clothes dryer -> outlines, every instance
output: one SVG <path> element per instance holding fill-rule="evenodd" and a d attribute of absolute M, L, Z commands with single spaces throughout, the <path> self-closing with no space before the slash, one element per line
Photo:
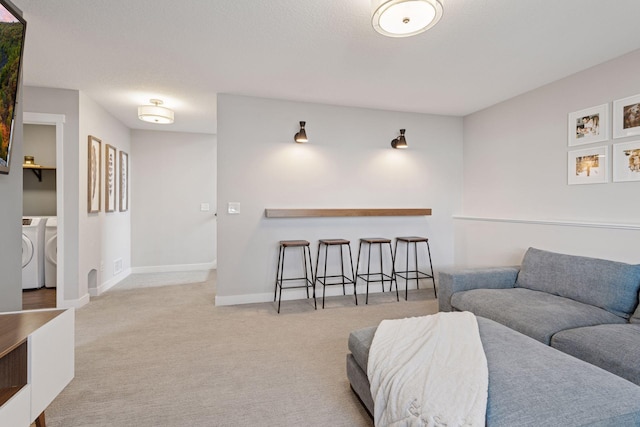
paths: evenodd
<path fill-rule="evenodd" d="M 22 289 L 34 289 L 41 288 L 44 284 L 44 239 L 46 219 L 37 217 L 24 217 L 22 221 L 23 228 L 22 245 Z"/>
<path fill-rule="evenodd" d="M 48 217 L 46 223 L 45 229 L 44 246 L 44 286 L 48 288 L 55 288 L 57 285 L 57 217 Z"/>

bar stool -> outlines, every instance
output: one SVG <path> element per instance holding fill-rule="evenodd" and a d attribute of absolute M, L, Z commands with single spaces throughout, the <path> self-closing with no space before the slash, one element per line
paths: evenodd
<path fill-rule="evenodd" d="M 356 271 L 356 284 L 358 279 L 363 279 L 366 283 L 366 297 L 365 304 L 368 304 L 368 300 L 369 282 L 382 282 L 382 290 L 384 293 L 384 287 L 385 279 L 389 279 L 390 286 L 389 291 L 392 291 L 393 282 L 395 281 L 394 272 L 394 255 L 393 253 L 390 239 L 382 238 L 361 238 L 359 244 Z M 379 250 L 380 272 L 376 273 L 370 273 L 371 263 L 371 248 L 376 244 Z M 359 274 L 359 267 L 362 244 L 368 245 L 367 268 L 366 273 Z M 388 245 L 391 262 L 391 274 L 384 274 L 383 261 L 382 249 L 383 245 Z M 399 301 L 398 288 L 396 281 L 396 293 L 397 301 Z"/>
<path fill-rule="evenodd" d="M 396 261 L 397 259 L 397 252 L 398 242 L 405 243 L 406 245 L 406 257 L 405 270 L 399 272 L 395 267 L 395 260 L 394 263 L 395 275 L 405 279 L 405 300 L 407 300 L 408 288 L 408 281 L 414 279 L 416 280 L 416 286 L 419 290 L 419 279 L 432 279 L 435 297 L 437 298 L 437 293 L 434 276 L 428 240 L 428 238 L 424 237 L 411 236 L 409 237 L 397 237 L 396 240 L 394 254 Z M 428 255 L 430 270 L 430 274 L 420 271 L 418 267 L 417 243 L 424 242 L 426 245 Z M 409 270 L 409 255 L 411 242 L 413 243 L 414 253 L 415 270 Z M 411 276 L 415 273 L 415 277 Z"/>
<path fill-rule="evenodd" d="M 278 297 L 278 314 L 280 310 L 282 289 L 306 288 L 307 300 L 309 297 L 309 288 L 313 288 L 314 309 L 317 309 L 315 290 L 313 279 L 313 269 L 311 261 L 310 244 L 307 240 L 283 240 L 279 242 L 279 254 L 275 285 L 274 300 Z M 285 256 L 287 248 L 302 248 L 303 252 L 304 273 L 304 277 L 283 278 Z M 304 284 L 296 286 L 283 286 L 285 281 L 299 281 L 304 279 Z M 307 265 L 311 272 L 308 276 Z M 278 294 L 278 287 L 280 290 Z"/>
<path fill-rule="evenodd" d="M 354 290 L 355 304 L 357 305 L 357 299 L 355 277 L 353 269 L 352 254 L 349 240 L 341 239 L 321 239 L 319 242 L 316 263 L 316 277 L 314 283 L 320 283 L 323 287 L 323 299 L 322 308 L 324 309 L 325 292 L 326 286 L 335 285 L 342 285 L 343 289 L 343 295 L 346 295 L 345 284 L 353 284 Z M 340 249 L 340 262 L 341 274 L 327 275 L 327 268 L 328 248 L 331 246 L 338 246 Z M 351 271 L 351 278 L 345 276 L 343 246 L 347 246 L 349 253 L 349 264 Z M 320 274 L 319 265 L 320 254 L 323 246 L 324 248 L 324 266 L 323 275 Z M 335 279 L 340 279 L 340 281 L 335 281 Z M 333 283 L 329 283 L 329 281 L 333 281 Z"/>

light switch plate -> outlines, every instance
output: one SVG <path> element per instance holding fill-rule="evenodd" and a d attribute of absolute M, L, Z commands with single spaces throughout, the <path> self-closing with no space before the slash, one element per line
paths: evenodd
<path fill-rule="evenodd" d="M 228 214 L 240 214 L 240 202 L 229 202 L 228 205 Z"/>

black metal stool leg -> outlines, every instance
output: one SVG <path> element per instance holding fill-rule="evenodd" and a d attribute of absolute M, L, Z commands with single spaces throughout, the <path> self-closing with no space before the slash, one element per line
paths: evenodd
<path fill-rule="evenodd" d="M 323 304 L 322 308 L 324 309 L 325 298 L 326 282 L 327 265 L 328 249 L 328 245 L 325 245 L 325 258 L 324 263 L 323 280 L 322 285 L 323 283 Z"/>
<path fill-rule="evenodd" d="M 281 246 L 280 244 L 279 249 L 278 263 L 277 266 L 276 277 L 274 291 L 274 302 L 276 302 L 277 298 L 278 283 L 280 271 L 281 266 L 280 266 L 283 248 L 282 244 Z"/>
<path fill-rule="evenodd" d="M 354 290 L 355 305 L 358 305 L 356 287 L 356 277 L 353 269 L 352 254 L 351 247 L 352 246 L 348 245 L 350 261 L 350 265 L 352 274 L 352 279 Z"/>
<path fill-rule="evenodd" d="M 343 290 L 343 295 L 346 295 L 344 270 L 344 265 L 343 248 L 341 244 L 340 247 L 340 251 L 341 271 L 341 278 Z"/>
<path fill-rule="evenodd" d="M 286 247 L 283 247 L 282 260 L 282 267 L 280 273 L 280 288 L 278 300 L 278 308 L 277 312 L 279 313 L 280 312 L 281 300 L 282 289 L 283 285 L 282 286 L 283 281 L 284 265 L 286 251 Z"/>
<path fill-rule="evenodd" d="M 395 257 L 393 252 L 392 249 L 391 243 L 389 243 L 389 247 L 391 259 L 392 268 L 391 275 L 390 288 L 390 292 L 391 292 L 393 285 L 394 280 L 396 284 L 396 293 L 397 301 L 399 301 L 398 287 L 397 280 L 395 273 Z"/>
<path fill-rule="evenodd" d="M 307 265 L 306 258 L 308 255 L 308 260 L 309 268 L 311 272 L 311 280 L 307 279 L 307 293 L 309 284 L 312 287 L 314 303 L 314 309 L 318 310 L 317 309 L 317 305 L 315 291 L 315 281 L 313 268 L 311 254 L 309 246 L 303 248 L 305 258 L 305 275 L 306 273 Z"/>
<path fill-rule="evenodd" d="M 434 295 L 437 299 L 437 293 L 434 275 L 432 263 L 432 259 L 431 259 L 429 243 L 427 242 L 426 242 L 429 260 L 430 267 L 431 273 L 431 278 L 433 282 L 434 294 Z"/>
<path fill-rule="evenodd" d="M 382 287 L 382 291 L 384 294 L 385 289 L 384 288 L 385 279 L 384 281 L 384 275 L 382 255 L 382 244 L 380 243 L 377 244 L 379 250 L 380 264 L 381 279 Z"/>
<path fill-rule="evenodd" d="M 366 295 L 365 304 L 368 304 L 368 295 L 370 276 L 370 271 L 371 251 L 371 243 L 369 243 L 368 246 L 368 256 L 367 271 L 366 290 Z"/>
<path fill-rule="evenodd" d="M 415 259 L 416 279 L 416 288 L 419 289 L 419 280 L 418 265 L 417 246 L 417 242 L 414 242 L 414 255 Z"/>

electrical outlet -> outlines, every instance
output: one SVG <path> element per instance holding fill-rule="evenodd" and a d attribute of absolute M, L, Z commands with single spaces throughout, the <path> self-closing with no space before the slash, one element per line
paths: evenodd
<path fill-rule="evenodd" d="M 104 261 L 101 261 L 100 264 L 100 271 L 103 272 L 104 272 Z"/>
<path fill-rule="evenodd" d="M 200 206 L 200 211 L 205 212 L 210 210 L 210 206 L 209 203 L 201 203 Z"/>
<path fill-rule="evenodd" d="M 114 274 L 118 274 L 122 272 L 123 264 L 123 262 L 121 258 L 114 260 Z"/>

